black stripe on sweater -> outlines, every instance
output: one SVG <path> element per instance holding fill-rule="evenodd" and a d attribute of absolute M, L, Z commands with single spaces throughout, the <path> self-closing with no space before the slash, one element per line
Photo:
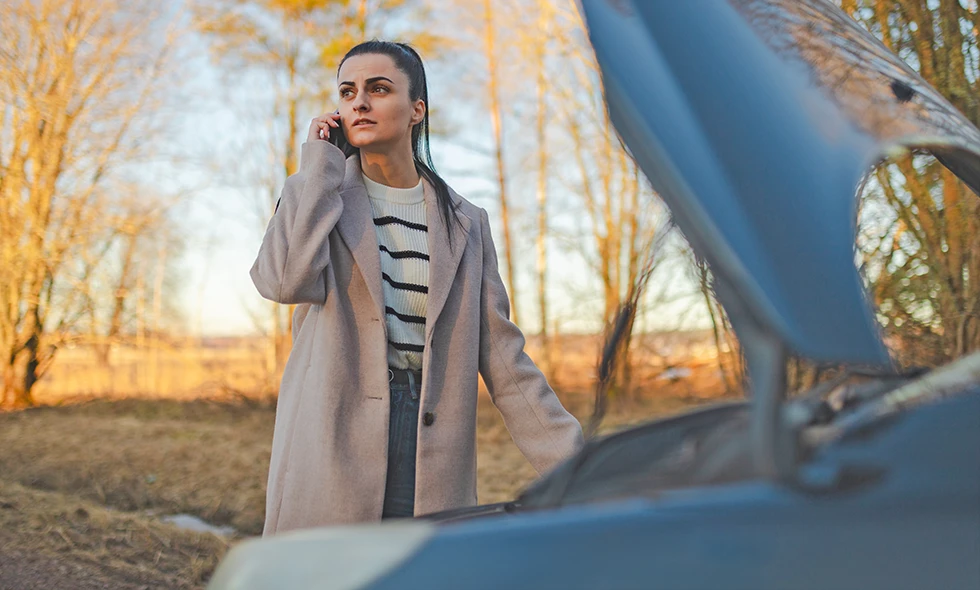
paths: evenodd
<path fill-rule="evenodd" d="M 427 286 L 410 283 L 404 283 L 396 281 L 389 276 L 388 274 L 383 272 L 381 277 L 395 289 L 411 291 L 427 294 L 429 290 Z"/>
<path fill-rule="evenodd" d="M 424 317 L 400 313 L 388 306 L 386 306 L 386 314 L 394 316 L 400 320 L 407 323 L 426 324 L 426 318 Z"/>
<path fill-rule="evenodd" d="M 407 352 L 411 352 L 424 353 L 424 345 L 418 345 L 394 342 L 390 340 L 388 342 L 391 346 L 400 351 Z"/>
<path fill-rule="evenodd" d="M 427 232 L 428 230 L 426 225 L 411 222 L 392 216 L 386 216 L 379 218 L 375 218 L 373 221 L 376 226 L 382 226 L 392 224 L 398 224 L 408 228 L 420 231 Z"/>
<path fill-rule="evenodd" d="M 414 258 L 422 259 L 429 262 L 429 258 L 428 254 L 414 251 L 392 251 L 383 245 L 379 245 L 379 250 L 388 253 L 393 259 Z"/>

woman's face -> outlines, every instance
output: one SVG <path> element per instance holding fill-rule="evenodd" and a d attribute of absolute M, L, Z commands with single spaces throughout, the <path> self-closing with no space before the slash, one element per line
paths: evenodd
<path fill-rule="evenodd" d="M 411 100 L 409 92 L 409 79 L 386 54 L 364 54 L 347 58 L 338 73 L 339 112 L 347 140 L 352 146 L 371 152 L 386 152 L 406 144 L 411 149 L 411 128 L 422 121 L 425 113 L 425 106 L 422 100 Z"/>

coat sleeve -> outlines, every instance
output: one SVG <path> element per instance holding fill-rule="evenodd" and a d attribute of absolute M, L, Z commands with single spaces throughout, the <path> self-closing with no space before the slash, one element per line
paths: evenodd
<path fill-rule="evenodd" d="M 323 304 L 326 299 L 326 285 L 323 274 L 330 260 L 329 238 L 344 208 L 338 191 L 344 179 L 346 162 L 343 153 L 335 146 L 326 141 L 312 141 L 302 144 L 300 171 L 287 178 L 275 213 L 269 223 L 250 275 L 258 291 L 264 298 L 284 304 L 309 303 Z"/>
<path fill-rule="evenodd" d="M 583 441 L 582 429 L 577 419 L 565 410 L 543 374 L 524 351 L 525 339 L 521 331 L 509 318 L 509 300 L 499 273 L 496 253 L 490 232 L 488 217 L 485 210 L 481 210 L 483 245 L 483 274 L 481 300 L 481 324 L 479 350 L 479 368 L 494 404 L 498 408 L 513 439 L 523 454 L 539 473 L 544 473 L 581 448 Z"/>

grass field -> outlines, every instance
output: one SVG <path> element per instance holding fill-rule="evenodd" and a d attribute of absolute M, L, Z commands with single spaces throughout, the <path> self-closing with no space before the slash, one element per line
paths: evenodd
<path fill-rule="evenodd" d="M 113 398 L 50 405 L 17 412 L 0 413 L 0 588 L 71 588 L 75 589 L 202 588 L 221 557 L 235 542 L 260 533 L 264 516 L 264 496 L 275 410 L 273 397 L 188 399 L 182 394 L 179 399 Z M 497 412 L 485 395 L 481 397 L 478 418 L 478 493 L 481 504 L 511 499 L 537 475 L 518 451 Z M 644 394 L 629 402 L 613 403 L 604 423 L 604 431 L 679 411 L 718 396 L 719 385 L 706 370 L 681 380 L 652 380 Z M 165 515 L 190 514 L 214 525 L 233 527 L 236 533 L 226 537 L 180 529 L 161 520 Z M 593 402 L 587 386 L 561 391 L 563 402 L 583 423 L 589 418 Z"/>

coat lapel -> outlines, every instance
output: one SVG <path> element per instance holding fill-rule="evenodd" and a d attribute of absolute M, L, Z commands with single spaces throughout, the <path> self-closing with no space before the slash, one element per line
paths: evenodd
<path fill-rule="evenodd" d="M 447 300 L 457 270 L 466 245 L 471 223 L 471 219 L 461 212 L 456 213 L 463 227 L 453 224 L 450 240 L 447 240 L 447 228 L 440 210 L 435 190 L 427 182 L 423 182 L 426 208 L 426 221 L 428 228 L 427 243 L 430 257 L 429 266 L 429 292 L 427 297 L 425 342 L 429 343 L 432 330 Z M 458 203 L 459 197 L 450 189 L 451 198 Z"/>
<path fill-rule="evenodd" d="M 345 178 L 340 190 L 340 194 L 344 205 L 344 209 L 338 221 L 338 228 L 342 238 L 352 253 L 355 263 L 362 274 L 379 315 L 384 309 L 380 256 L 370 203 L 362 177 L 358 157 L 354 156 L 347 159 Z"/>

